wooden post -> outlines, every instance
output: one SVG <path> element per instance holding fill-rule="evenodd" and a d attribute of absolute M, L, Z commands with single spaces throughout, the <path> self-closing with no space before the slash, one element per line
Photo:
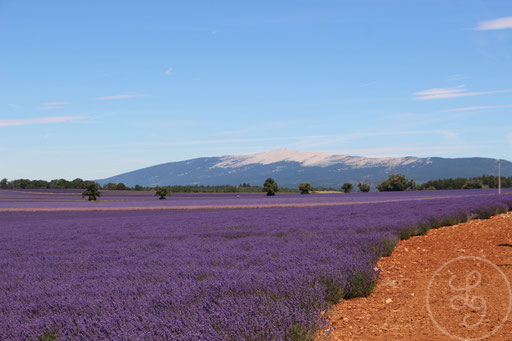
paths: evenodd
<path fill-rule="evenodd" d="M 498 194 L 501 194 L 501 161 L 499 158 L 498 163 Z"/>

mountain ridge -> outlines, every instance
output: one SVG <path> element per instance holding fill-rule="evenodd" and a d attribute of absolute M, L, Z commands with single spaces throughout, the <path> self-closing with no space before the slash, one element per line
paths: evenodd
<path fill-rule="evenodd" d="M 412 156 L 375 158 L 345 155 L 333 155 L 322 152 L 302 152 L 283 149 L 277 149 L 265 152 L 253 154 L 204 157 L 174 162 L 164 163 L 97 180 L 101 184 L 122 182 L 129 186 L 139 185 L 146 186 L 185 185 L 237 185 L 241 183 L 249 183 L 253 185 L 261 185 L 267 177 L 272 177 L 283 187 L 294 187 L 303 182 L 310 182 L 313 186 L 338 187 L 346 181 L 356 184 L 359 180 L 376 184 L 392 173 L 400 173 L 421 183 L 436 179 L 460 177 L 474 177 L 486 174 L 497 174 L 497 159 L 477 157 L 453 158 L 430 157 L 422 158 Z M 512 176 L 512 162 L 502 159 L 502 176 Z"/>

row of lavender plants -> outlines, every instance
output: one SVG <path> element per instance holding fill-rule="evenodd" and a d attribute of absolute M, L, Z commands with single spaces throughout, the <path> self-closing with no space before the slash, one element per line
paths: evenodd
<path fill-rule="evenodd" d="M 90 202 L 79 193 L 60 192 L 52 190 L 41 190 L 37 192 L 30 190 L 0 190 L 0 209 L 19 208 L 72 208 L 133 207 L 178 206 L 219 206 L 242 205 L 269 205 L 320 203 L 331 203 L 370 202 L 392 200 L 426 199 L 444 197 L 490 195 L 498 193 L 496 189 L 476 189 L 474 190 L 450 190 L 428 191 L 375 192 L 367 193 L 338 193 L 301 195 L 297 193 L 279 193 L 274 197 L 269 197 L 262 193 L 216 193 L 186 194 L 178 193 L 168 197 L 164 200 L 159 200 L 153 192 L 103 191 L 101 197 L 95 202 Z M 511 189 L 503 189 L 504 194 Z"/>
<path fill-rule="evenodd" d="M 2 212 L 0 218 L 0 340 L 313 340 L 316 332 L 326 324 L 321 313 L 341 299 L 368 295 L 374 287 L 379 274 L 373 267 L 379 258 L 390 254 L 399 239 L 426 233 L 431 228 L 454 224 L 472 218 L 487 218 L 495 214 L 508 211 L 512 206 L 512 196 L 504 195 L 417 201 L 317 207 L 217 210 L 78 212 Z"/>

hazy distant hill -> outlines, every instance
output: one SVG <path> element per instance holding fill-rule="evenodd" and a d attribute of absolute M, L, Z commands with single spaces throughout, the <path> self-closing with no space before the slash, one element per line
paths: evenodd
<path fill-rule="evenodd" d="M 413 157 L 389 158 L 372 158 L 343 155 L 331 155 L 321 152 L 300 152 L 282 149 L 248 155 L 235 155 L 216 157 L 207 157 L 161 164 L 98 180 L 102 184 L 110 182 L 122 182 L 130 186 L 138 184 L 144 186 L 169 185 L 189 185 L 193 184 L 212 185 L 249 183 L 253 185 L 261 185 L 267 177 L 273 177 L 281 187 L 294 187 L 303 182 L 309 182 L 314 186 L 338 187 L 345 182 L 371 181 L 374 185 L 392 173 L 402 173 L 420 183 L 434 179 L 460 177 L 473 177 L 485 174 L 497 174 L 497 160 L 488 158 L 456 158 L 452 159 L 436 157 L 423 158 Z M 502 160 L 502 176 L 512 176 L 512 162 Z"/>

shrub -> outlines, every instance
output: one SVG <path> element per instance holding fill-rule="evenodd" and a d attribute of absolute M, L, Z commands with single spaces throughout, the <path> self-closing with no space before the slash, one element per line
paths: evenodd
<path fill-rule="evenodd" d="M 302 194 L 309 194 L 311 192 L 312 188 L 310 184 L 311 183 L 301 183 L 298 187 L 301 195 Z"/>
<path fill-rule="evenodd" d="M 458 222 L 456 218 L 451 216 L 445 216 L 442 221 L 442 226 L 452 226 L 457 224 Z"/>
<path fill-rule="evenodd" d="M 349 182 L 342 184 L 341 190 L 345 193 L 350 193 L 352 191 L 353 187 L 352 183 L 347 183 Z"/>
<path fill-rule="evenodd" d="M 267 178 L 264 183 L 262 190 L 263 191 L 267 193 L 267 196 L 274 196 L 277 191 L 279 191 L 279 188 L 277 184 L 273 178 Z"/>
<path fill-rule="evenodd" d="M 329 304 L 333 304 L 337 303 L 341 299 L 346 297 L 346 291 L 339 280 L 335 278 L 324 278 L 319 281 L 325 288 L 325 299 Z"/>
<path fill-rule="evenodd" d="M 383 240 L 383 244 L 381 253 L 381 257 L 389 257 L 396 247 L 396 246 L 398 243 L 398 239 L 394 238 L 387 238 Z"/>
<path fill-rule="evenodd" d="M 423 235 L 427 234 L 430 229 L 429 225 L 424 223 L 418 223 L 416 228 L 417 230 L 417 235 Z"/>
<path fill-rule="evenodd" d="M 101 195 L 100 191 L 99 193 L 98 185 L 95 183 L 91 184 L 89 184 L 86 188 L 86 189 L 82 194 L 82 198 L 86 197 L 87 196 L 89 201 L 96 201 Z"/>
<path fill-rule="evenodd" d="M 474 213 L 476 219 L 490 219 L 494 214 L 494 209 L 487 207 L 489 208 L 483 208 L 485 207 L 477 209 Z"/>
<path fill-rule="evenodd" d="M 157 187 L 155 192 L 155 196 L 159 196 L 159 200 L 165 200 L 167 195 L 171 195 L 169 188 L 165 187 Z"/>
<path fill-rule="evenodd" d="M 359 191 L 362 192 L 369 192 L 371 188 L 371 185 L 367 183 L 361 182 L 359 182 L 358 185 Z"/>
<path fill-rule="evenodd" d="M 508 206 L 502 205 L 497 205 L 495 209 L 495 213 L 496 215 L 501 214 L 507 213 L 509 209 Z"/>
<path fill-rule="evenodd" d="M 468 221 L 469 219 L 468 214 L 465 212 L 460 212 L 456 214 L 455 213 L 456 220 L 457 218 L 458 223 L 463 223 Z"/>
<path fill-rule="evenodd" d="M 395 191 L 415 190 L 418 187 L 413 179 L 409 180 L 402 174 L 391 174 L 388 178 L 377 185 L 378 192 Z"/>
<path fill-rule="evenodd" d="M 402 240 L 406 240 L 410 238 L 412 234 L 412 230 L 409 228 L 404 228 L 399 231 L 400 235 L 400 239 Z"/>
<path fill-rule="evenodd" d="M 442 225 L 442 220 L 440 218 L 436 217 L 430 217 L 428 220 L 431 227 L 436 229 L 441 227 Z"/>
<path fill-rule="evenodd" d="M 373 273 L 364 272 L 359 270 L 353 276 L 350 280 L 350 289 L 343 298 L 348 299 L 356 297 L 367 297 L 374 289 L 376 285 L 376 275 Z"/>

